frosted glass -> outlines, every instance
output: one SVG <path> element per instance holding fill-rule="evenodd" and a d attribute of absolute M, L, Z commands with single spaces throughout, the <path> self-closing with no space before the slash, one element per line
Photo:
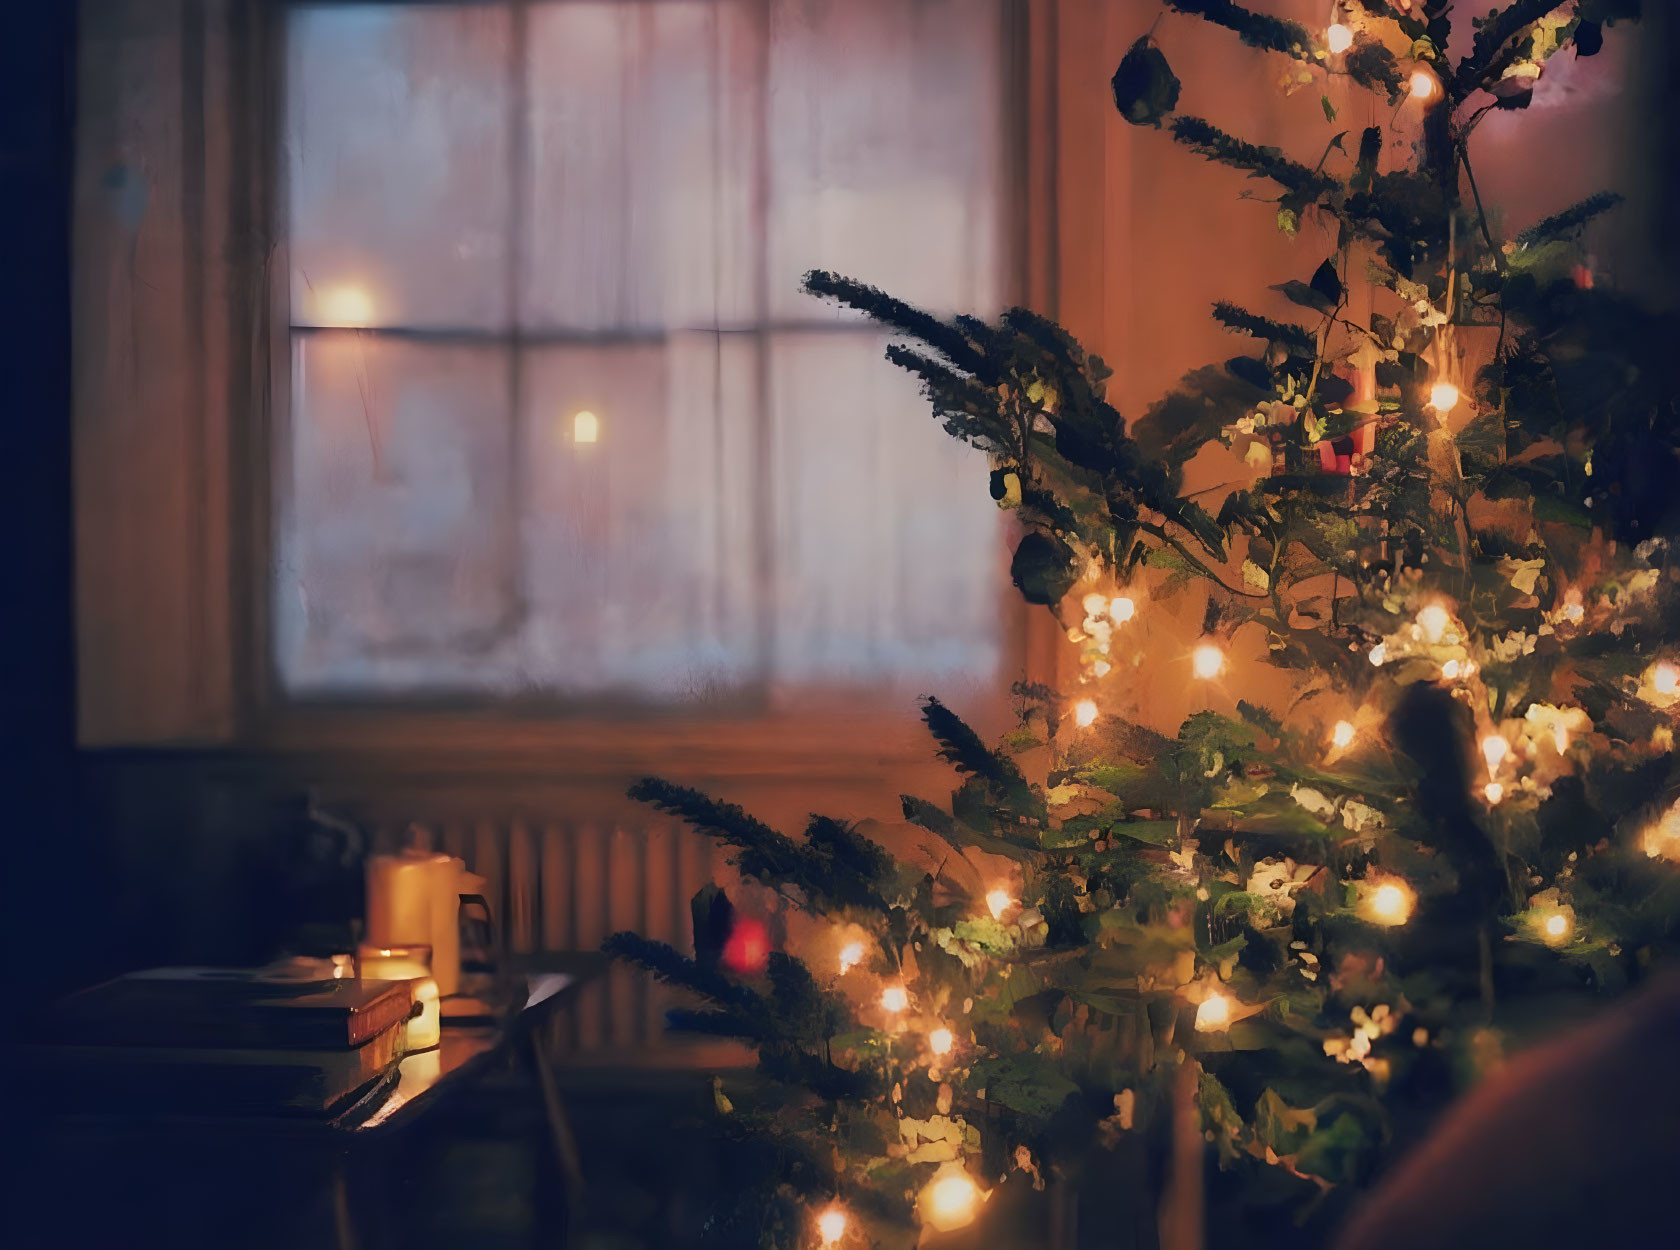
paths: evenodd
<path fill-rule="evenodd" d="M 775 672 L 791 683 L 851 684 L 931 678 L 985 678 L 998 671 L 1001 515 L 987 493 L 984 455 L 950 438 L 933 418 L 911 378 L 881 360 L 883 341 L 872 335 L 812 332 L 775 335 L 771 371 L 775 576 Z"/>
<path fill-rule="evenodd" d="M 758 490 L 755 345 L 739 336 L 678 335 L 662 346 L 582 346 L 535 349 L 528 357 L 522 522 L 531 593 L 530 672 L 546 688 L 569 694 L 627 693 L 699 701 L 755 684 L 763 675 L 755 511 Z M 573 436 L 577 412 L 590 411 L 598 421 L 598 441 L 580 444 Z"/>
<path fill-rule="evenodd" d="M 335 6 L 299 9 L 288 16 L 284 155 L 286 167 L 293 324 L 506 328 L 510 315 L 511 77 L 511 12 L 504 6 Z"/>
<path fill-rule="evenodd" d="M 609 329 L 738 325 L 759 317 L 758 120 L 761 115 L 762 25 L 757 4 L 720 0 L 658 0 L 652 3 L 572 2 L 538 6 L 529 11 L 530 167 L 521 307 L 525 324 L 534 328 Z"/>
<path fill-rule="evenodd" d="M 882 287 L 904 299 L 933 309 L 985 314 L 996 309 L 1000 294 L 1001 15 L 993 0 L 780 0 L 772 6 L 767 110 L 770 182 L 768 286 L 773 317 L 799 319 L 850 316 L 800 293 L 800 278 L 811 268 L 827 268 Z"/>
<path fill-rule="evenodd" d="M 286 458 L 278 486 L 279 549 L 275 569 L 275 620 L 282 675 L 293 690 L 336 688 L 411 688 L 471 683 L 478 658 L 496 649 L 516 626 L 517 557 L 510 505 L 513 457 L 510 441 L 508 352 L 504 347 L 421 345 L 349 331 L 312 334 L 293 342 L 292 413 L 286 433 Z"/>

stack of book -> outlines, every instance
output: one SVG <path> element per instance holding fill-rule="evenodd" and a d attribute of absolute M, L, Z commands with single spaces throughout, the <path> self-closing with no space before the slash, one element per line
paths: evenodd
<path fill-rule="evenodd" d="M 87 1110 L 226 1115 L 331 1114 L 394 1073 L 403 1053 L 404 1026 L 412 1008 L 409 983 L 350 979 L 294 981 L 260 970 L 165 968 L 129 974 L 66 999 L 50 1010 L 38 1044 L 26 1048 L 29 1064 L 53 1081 L 57 1101 Z"/>

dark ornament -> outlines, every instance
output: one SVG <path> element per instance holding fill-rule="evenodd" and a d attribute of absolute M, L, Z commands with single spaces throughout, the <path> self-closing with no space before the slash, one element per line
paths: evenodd
<path fill-rule="evenodd" d="M 1077 579 L 1072 549 L 1063 541 L 1048 535 L 1034 532 L 1025 536 L 1017 547 L 1011 566 L 1011 579 L 1029 603 L 1047 606 L 1053 605 L 1065 596 Z"/>
<path fill-rule="evenodd" d="M 1172 111 L 1179 97 L 1180 83 L 1160 50 L 1152 45 L 1146 34 L 1134 43 L 1123 58 L 1111 81 L 1116 108 L 1127 121 L 1135 125 L 1152 125 L 1159 128 L 1163 117 Z"/>

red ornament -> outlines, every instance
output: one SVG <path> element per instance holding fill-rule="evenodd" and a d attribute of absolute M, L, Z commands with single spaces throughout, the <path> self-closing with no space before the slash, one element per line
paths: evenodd
<path fill-rule="evenodd" d="M 722 961 L 730 970 L 743 975 L 755 975 L 762 972 L 767 965 L 770 948 L 769 930 L 763 921 L 749 916 L 738 916 L 722 949 Z"/>

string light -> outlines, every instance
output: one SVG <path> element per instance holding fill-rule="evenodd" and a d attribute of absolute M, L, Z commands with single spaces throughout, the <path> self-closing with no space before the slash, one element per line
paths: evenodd
<path fill-rule="evenodd" d="M 1192 666 L 1194 674 L 1197 678 L 1208 680 L 1218 677 L 1224 666 L 1225 660 L 1224 655 L 1219 647 L 1211 643 L 1203 643 L 1196 647 L 1192 656 Z"/>
<path fill-rule="evenodd" d="M 1442 669 L 1442 673 L 1443 677 L 1449 680 L 1454 680 L 1460 675 L 1460 664 L 1458 660 L 1452 659 L 1443 664 Z"/>
<path fill-rule="evenodd" d="M 1502 735 L 1490 734 L 1481 740 L 1480 749 L 1490 772 L 1496 770 L 1499 765 L 1510 754 L 1510 744 Z"/>
<path fill-rule="evenodd" d="M 1014 900 L 1007 889 L 999 887 L 991 890 L 986 894 L 985 900 L 993 919 L 1000 920 L 1013 904 Z"/>
<path fill-rule="evenodd" d="M 1347 51 L 1352 45 L 1354 41 L 1353 31 L 1343 23 L 1338 22 L 1329 26 L 1326 31 L 1326 45 L 1330 53 L 1338 55 Z"/>
<path fill-rule="evenodd" d="M 1657 693 L 1667 696 L 1680 692 L 1680 667 L 1665 661 L 1657 664 L 1653 670 L 1652 683 Z"/>
<path fill-rule="evenodd" d="M 1416 99 L 1426 101 L 1433 97 L 1437 90 L 1437 82 L 1435 76 L 1427 70 L 1420 68 L 1413 72 L 1410 79 L 1410 93 Z"/>
<path fill-rule="evenodd" d="M 852 941 L 843 946 L 839 953 L 838 961 L 840 974 L 844 974 L 863 960 L 865 953 L 864 944 L 860 941 Z"/>
<path fill-rule="evenodd" d="M 1418 612 L 1417 622 L 1427 642 L 1435 644 L 1440 642 L 1451 622 L 1451 615 L 1445 607 L 1437 603 L 1427 605 Z"/>
<path fill-rule="evenodd" d="M 1226 1030 L 1231 1022 L 1231 999 L 1216 991 L 1209 994 L 1198 1007 L 1194 1024 L 1195 1030 L 1205 1032 Z"/>
<path fill-rule="evenodd" d="M 1103 594 L 1093 592 L 1085 595 L 1081 602 L 1086 616 L 1098 616 L 1106 611 L 1108 604 Z"/>
<path fill-rule="evenodd" d="M 1570 924 L 1567 916 L 1561 912 L 1557 912 L 1548 917 L 1544 923 L 1544 931 L 1548 938 L 1558 940 L 1565 938 L 1569 932 Z"/>
<path fill-rule="evenodd" d="M 824 1210 L 817 1218 L 817 1225 L 822 1245 L 829 1246 L 839 1241 L 846 1233 L 848 1218 L 843 1208 L 836 1204 Z"/>
<path fill-rule="evenodd" d="M 952 1163 L 939 1173 L 920 1193 L 918 1202 L 924 1221 L 938 1231 L 950 1231 L 967 1225 L 975 1218 L 982 1194 L 972 1179 L 958 1164 Z"/>
<path fill-rule="evenodd" d="M 1333 729 L 1331 737 L 1332 744 L 1339 750 L 1344 750 L 1351 745 L 1355 737 L 1356 731 L 1354 726 L 1350 721 L 1343 720 L 1337 722 Z"/>
<path fill-rule="evenodd" d="M 887 1011 L 896 1013 L 905 1011 L 908 1007 L 909 1002 L 907 990 L 902 985 L 889 985 L 883 989 L 880 999 L 881 1006 Z"/>
<path fill-rule="evenodd" d="M 1498 804 L 1504 796 L 1504 786 L 1498 782 L 1488 782 L 1483 789 L 1483 794 L 1489 804 Z"/>
<path fill-rule="evenodd" d="M 574 414 L 572 422 L 573 442 L 579 444 L 593 444 L 599 441 L 600 423 L 596 414 L 588 410 L 582 410 Z"/>
<path fill-rule="evenodd" d="M 931 1031 L 928 1036 L 929 1050 L 936 1055 L 944 1055 L 950 1053 L 954 1045 L 954 1036 L 951 1030 L 947 1028 L 941 1027 Z"/>
<path fill-rule="evenodd" d="M 1094 723 L 1098 715 L 1098 709 L 1096 703 L 1089 699 L 1082 699 L 1076 703 L 1074 711 L 1075 722 L 1081 728 L 1086 728 Z"/>
<path fill-rule="evenodd" d="M 1414 907 L 1415 897 L 1408 888 L 1398 883 L 1390 881 L 1382 884 L 1371 894 L 1370 903 L 1372 918 L 1382 925 L 1396 926 L 1403 924 L 1409 919 Z"/>
<path fill-rule="evenodd" d="M 1451 382 L 1442 381 L 1434 384 L 1430 392 L 1430 405 L 1443 415 L 1453 410 L 1460 401 L 1460 390 Z"/>
<path fill-rule="evenodd" d="M 1117 624 L 1123 624 L 1135 617 L 1136 607 L 1134 602 L 1130 597 L 1120 596 L 1112 599 L 1108 606 L 1109 615 Z"/>
<path fill-rule="evenodd" d="M 1370 662 L 1373 666 L 1380 667 L 1385 663 L 1387 657 L 1386 642 L 1378 644 L 1371 649 L 1368 656 Z"/>

